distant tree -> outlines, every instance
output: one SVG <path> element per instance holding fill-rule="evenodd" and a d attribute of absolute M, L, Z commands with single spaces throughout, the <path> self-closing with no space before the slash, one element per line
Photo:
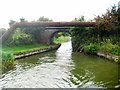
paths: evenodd
<path fill-rule="evenodd" d="M 15 23 L 17 22 L 13 20 L 10 20 L 9 25 L 10 26 L 14 24 Z"/>
<path fill-rule="evenodd" d="M 28 21 L 24 19 L 26 18 L 20 18 L 20 22 L 26 22 Z"/>
<path fill-rule="evenodd" d="M 79 18 L 76 18 L 72 21 L 78 21 L 82 22 L 86 20 L 85 19 L 84 16 L 80 16 Z"/>
<path fill-rule="evenodd" d="M 46 17 L 43 16 L 41 17 L 36 21 L 41 22 L 54 21 Z"/>

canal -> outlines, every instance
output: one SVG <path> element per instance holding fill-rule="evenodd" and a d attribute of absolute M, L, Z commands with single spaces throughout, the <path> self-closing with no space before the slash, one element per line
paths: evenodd
<path fill-rule="evenodd" d="M 120 66 L 120 65 L 111 61 L 95 56 L 83 55 L 85 54 L 80 53 L 72 52 L 71 42 L 64 42 L 66 43 L 62 43 L 61 47 L 56 51 L 53 51 L 36 55 L 28 57 L 22 59 L 16 60 L 16 68 L 12 70 L 5 74 L 4 75 L 0 80 L 0 88 L 71 88 L 69 87 L 76 88 L 103 88 L 101 87 L 110 88 L 116 88 L 120 87 L 120 79 L 118 73 L 118 69 Z"/>

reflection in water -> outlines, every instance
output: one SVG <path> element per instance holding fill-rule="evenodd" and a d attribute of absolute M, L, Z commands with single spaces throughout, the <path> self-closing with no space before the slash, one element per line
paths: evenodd
<path fill-rule="evenodd" d="M 84 55 L 80 53 L 72 53 L 71 44 L 71 42 L 66 42 L 68 43 L 63 43 L 60 48 L 56 51 L 49 52 L 29 57 L 23 58 L 25 59 L 20 59 L 16 61 L 16 69 L 11 71 L 7 73 L 9 74 L 5 74 L 4 78 L 0 79 L 0 88 L 4 87 L 18 88 L 50 88 L 67 87 L 65 88 L 74 87 L 84 88 L 98 87 L 110 87 L 108 88 L 115 87 L 119 87 L 118 80 L 120 80 L 118 76 L 118 67 L 119 65 L 113 62 L 108 61 L 97 57 L 95 56 L 90 56 Z"/>
<path fill-rule="evenodd" d="M 118 87 L 120 82 L 117 81 L 120 80 L 119 76 L 118 75 L 118 66 L 119 68 L 118 64 L 117 64 L 113 62 L 111 62 L 107 60 L 102 59 L 98 57 L 94 56 L 90 57 L 92 56 L 88 56 L 78 53 L 73 53 L 72 58 L 73 61 L 75 65 L 74 65 L 75 67 L 71 72 L 74 77 L 77 77 L 75 78 L 80 82 L 76 83 L 76 79 L 75 82 L 74 79 L 72 79 L 70 80 L 74 83 L 74 81 L 76 85 L 78 85 L 78 87 L 89 87 L 87 88 L 92 87 L 107 87 L 111 88 L 114 87 Z"/>

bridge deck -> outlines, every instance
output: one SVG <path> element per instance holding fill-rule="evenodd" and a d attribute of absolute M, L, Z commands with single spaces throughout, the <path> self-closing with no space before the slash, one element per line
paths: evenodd
<path fill-rule="evenodd" d="M 19 23 L 16 23 L 11 26 L 18 27 L 59 27 L 72 26 L 79 26 L 90 27 L 94 27 L 96 24 L 96 22 L 23 22 Z"/>

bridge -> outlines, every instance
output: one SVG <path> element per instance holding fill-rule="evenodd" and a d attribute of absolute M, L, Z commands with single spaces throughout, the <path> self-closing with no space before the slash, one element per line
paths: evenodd
<path fill-rule="evenodd" d="M 18 22 L 20 23 L 16 23 L 10 26 L 9 30 L 4 34 L 2 35 L 4 36 L 0 37 L 0 41 L 3 43 L 6 41 L 14 30 L 19 27 L 19 28 L 30 27 L 44 27 L 47 29 L 45 30 L 40 30 L 40 33 L 38 33 L 39 38 L 39 42 L 42 43 L 53 44 L 53 40 L 52 39 L 55 34 L 55 33 L 62 32 L 69 32 L 70 27 L 74 27 L 78 26 L 83 27 L 94 27 L 96 24 L 96 22 Z"/>

